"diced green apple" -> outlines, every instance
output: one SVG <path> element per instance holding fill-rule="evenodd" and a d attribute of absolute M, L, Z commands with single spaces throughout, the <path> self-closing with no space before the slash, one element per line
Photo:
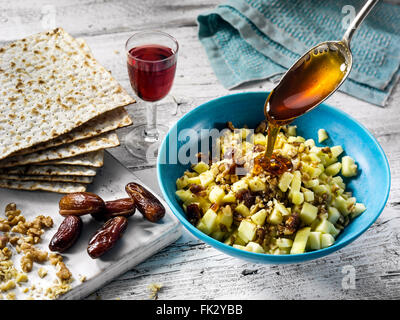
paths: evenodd
<path fill-rule="evenodd" d="M 309 139 L 305 141 L 305 145 L 310 148 L 314 147 L 315 145 L 315 141 L 313 139 Z"/>
<path fill-rule="evenodd" d="M 177 190 L 184 189 L 188 184 L 188 177 L 185 175 L 181 177 L 176 180 L 176 182 Z"/>
<path fill-rule="evenodd" d="M 233 215 L 230 207 L 228 206 L 227 206 L 223 208 L 222 209 L 218 214 L 218 216 L 217 223 L 220 224 L 224 225 L 229 230 L 233 222 Z"/>
<path fill-rule="evenodd" d="M 217 213 L 215 212 L 211 209 L 209 209 L 200 220 L 199 224 L 200 223 L 203 224 L 203 229 L 202 231 L 207 234 L 210 234 L 217 229 Z"/>
<path fill-rule="evenodd" d="M 310 225 L 317 217 L 318 212 L 318 208 L 315 206 L 307 202 L 305 202 L 300 213 L 300 218 L 305 224 Z"/>
<path fill-rule="evenodd" d="M 329 137 L 325 129 L 319 129 L 318 132 L 318 142 L 320 143 L 328 139 Z"/>
<path fill-rule="evenodd" d="M 243 180 L 240 180 L 232 184 L 231 189 L 233 192 L 237 193 L 239 190 L 244 189 L 248 189 L 248 185 L 246 181 L 242 179 Z"/>
<path fill-rule="evenodd" d="M 232 203 L 236 202 L 236 198 L 235 194 L 231 191 L 229 191 L 228 194 L 225 195 L 222 200 L 223 203 Z"/>
<path fill-rule="evenodd" d="M 345 177 L 352 177 L 357 175 L 357 166 L 355 163 L 354 159 L 353 159 L 349 156 L 344 156 L 342 159 L 342 175 Z"/>
<path fill-rule="evenodd" d="M 306 189 L 307 190 L 303 192 L 304 196 L 304 200 L 308 202 L 313 202 L 314 200 L 314 192 L 310 190 Z"/>
<path fill-rule="evenodd" d="M 336 236 L 339 232 L 332 223 L 328 220 L 324 219 L 317 226 L 314 231 L 319 232 L 326 234 L 331 234 L 332 236 Z"/>
<path fill-rule="evenodd" d="M 291 196 L 292 196 L 291 200 L 293 204 L 298 205 L 302 204 L 304 201 L 304 194 L 302 192 L 298 191 L 293 191 L 295 192 L 292 192 Z"/>
<path fill-rule="evenodd" d="M 311 180 L 305 181 L 304 184 L 307 188 L 311 188 L 315 187 L 319 185 L 319 180 L 317 179 L 313 179 Z"/>
<path fill-rule="evenodd" d="M 301 143 L 305 142 L 305 139 L 303 137 L 299 136 L 290 136 L 289 138 L 288 136 L 287 142 L 292 143 Z"/>
<path fill-rule="evenodd" d="M 336 183 L 340 188 L 345 189 L 346 186 L 345 185 L 343 181 L 343 178 L 339 176 L 334 176 L 336 177 L 333 177 L 331 181 L 333 182 L 331 183 Z"/>
<path fill-rule="evenodd" d="M 277 225 L 281 223 L 282 223 L 283 219 L 281 212 L 275 207 L 270 215 L 267 219 L 267 220 L 270 224 Z"/>
<path fill-rule="evenodd" d="M 338 158 L 338 157 L 342 152 L 343 154 L 343 150 L 342 146 L 338 145 L 336 146 L 334 146 L 329 149 L 331 149 L 332 155 L 334 158 Z"/>
<path fill-rule="evenodd" d="M 291 249 L 290 254 L 299 254 L 304 253 L 311 230 L 310 226 L 309 228 L 308 226 L 297 231 L 293 244 Z"/>
<path fill-rule="evenodd" d="M 287 132 L 288 135 L 291 136 L 296 136 L 297 134 L 296 132 L 297 126 L 289 126 Z"/>
<path fill-rule="evenodd" d="M 280 178 L 278 186 L 282 192 L 286 192 L 288 190 L 290 183 L 291 183 L 294 176 L 292 173 L 288 172 L 284 172 Z"/>
<path fill-rule="evenodd" d="M 200 161 L 202 162 L 197 163 L 193 168 L 193 170 L 200 174 L 208 170 L 209 170 L 209 165 L 204 162 Z"/>
<path fill-rule="evenodd" d="M 235 209 L 236 213 L 237 212 L 244 217 L 247 217 L 251 215 L 250 212 L 249 208 L 245 205 L 242 203 L 238 205 Z"/>
<path fill-rule="evenodd" d="M 182 202 L 187 203 L 192 203 L 197 201 L 196 196 L 189 190 L 184 190 L 180 189 L 182 190 L 177 190 L 175 193 L 176 195 Z"/>
<path fill-rule="evenodd" d="M 233 247 L 241 250 L 247 251 L 251 251 L 251 249 L 245 246 L 236 244 L 233 244 Z"/>
<path fill-rule="evenodd" d="M 292 155 L 297 153 L 297 149 L 294 145 L 287 143 L 285 143 L 283 147 L 281 149 L 282 154 L 287 156 Z"/>
<path fill-rule="evenodd" d="M 258 133 L 254 135 L 254 144 L 265 145 L 266 145 L 266 138 L 262 133 Z"/>
<path fill-rule="evenodd" d="M 251 220 L 256 224 L 261 226 L 264 225 L 265 221 L 266 218 L 268 214 L 266 210 L 264 209 L 262 209 L 260 210 L 251 216 Z"/>
<path fill-rule="evenodd" d="M 255 242 L 249 242 L 246 246 L 246 248 L 251 249 L 249 250 L 255 253 L 265 253 L 265 252 L 262 246 L 259 244 Z"/>
<path fill-rule="evenodd" d="M 211 202 L 212 203 L 221 204 L 225 195 L 225 193 L 223 189 L 218 186 L 214 186 L 211 190 L 209 194 L 209 199 Z"/>
<path fill-rule="evenodd" d="M 366 208 L 364 204 L 362 203 L 356 203 L 353 209 L 353 212 L 351 214 L 351 218 L 353 219 L 358 216 L 366 210 Z"/>
<path fill-rule="evenodd" d="M 247 243 L 254 240 L 256 232 L 257 226 L 253 223 L 247 220 L 242 220 L 238 228 L 238 234 L 241 239 L 246 243 Z"/>
<path fill-rule="evenodd" d="M 194 184 L 201 185 L 201 180 L 200 176 L 196 176 L 188 178 L 187 182 L 189 182 L 187 183 L 191 185 Z"/>
<path fill-rule="evenodd" d="M 330 165 L 325 169 L 325 173 L 330 176 L 334 176 L 338 174 L 340 172 L 342 165 L 340 162 L 337 162 Z"/>
<path fill-rule="evenodd" d="M 274 200 L 274 209 L 278 210 L 282 215 L 282 216 L 286 216 L 290 215 L 290 210 L 287 208 L 281 203 L 275 199 Z"/>
<path fill-rule="evenodd" d="M 308 247 L 312 250 L 319 250 L 321 247 L 321 232 L 310 232 L 310 234 L 308 240 L 307 247 Z"/>
<path fill-rule="evenodd" d="M 330 234 L 322 234 L 321 237 L 321 248 L 326 248 L 334 244 L 335 240 L 333 236 Z"/>
<path fill-rule="evenodd" d="M 329 195 L 331 194 L 331 190 L 330 189 L 327 185 L 321 184 L 317 186 L 312 188 L 312 189 L 315 193 L 319 195 L 323 194 L 327 194 Z"/>
<path fill-rule="evenodd" d="M 309 157 L 311 161 L 311 162 L 315 163 L 319 163 L 321 162 L 321 158 L 315 153 L 309 153 Z"/>
<path fill-rule="evenodd" d="M 248 181 L 248 183 L 249 187 L 252 192 L 257 192 L 264 191 L 266 190 L 266 186 L 265 182 L 263 182 L 260 178 L 256 177 L 253 178 Z"/>
<path fill-rule="evenodd" d="M 291 182 L 290 189 L 291 187 L 291 192 L 298 191 L 300 191 L 301 185 L 301 172 L 297 170 L 293 172 L 294 177 L 293 178 Z"/>
<path fill-rule="evenodd" d="M 277 243 L 278 247 L 282 249 L 283 248 L 291 248 L 293 244 L 293 240 L 286 238 L 278 238 L 276 241 L 276 245 Z"/>
<path fill-rule="evenodd" d="M 214 181 L 214 176 L 212 172 L 213 171 L 206 171 L 202 173 L 199 176 L 201 186 L 205 188 L 212 182 Z"/>
<path fill-rule="evenodd" d="M 334 206 L 339 210 L 342 215 L 347 216 L 350 212 L 348 208 L 348 205 L 346 199 L 345 199 L 340 195 L 336 197 L 334 201 Z"/>
<path fill-rule="evenodd" d="M 329 221 L 333 224 L 335 224 L 337 222 L 341 215 L 338 209 L 334 207 L 330 206 L 329 208 L 328 206 L 328 221 Z"/>

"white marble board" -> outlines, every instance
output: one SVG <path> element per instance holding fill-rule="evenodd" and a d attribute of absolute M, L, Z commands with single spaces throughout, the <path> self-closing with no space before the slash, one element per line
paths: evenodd
<path fill-rule="evenodd" d="M 88 256 L 86 250 L 89 240 L 94 233 L 103 224 L 88 216 L 83 216 L 84 226 L 78 242 L 63 255 L 65 263 L 72 273 L 74 280 L 71 284 L 72 289 L 58 298 L 63 299 L 81 299 L 127 271 L 170 244 L 176 241 L 181 235 L 181 228 L 179 222 L 172 213 L 164 201 L 133 174 L 107 152 L 105 152 L 104 167 L 100 169 L 93 183 L 89 186 L 87 191 L 96 193 L 106 200 L 110 200 L 129 197 L 124 189 L 126 184 L 130 182 L 138 182 L 156 195 L 164 205 L 166 209 L 166 216 L 159 223 L 152 223 L 144 219 L 138 210 L 129 220 L 128 227 L 123 236 L 118 242 L 114 248 L 98 259 L 93 259 Z M 25 191 L 0 189 L 0 213 L 4 216 L 4 207 L 11 202 L 15 202 L 27 220 L 31 220 L 36 216 L 41 214 L 53 217 L 54 227 L 45 232 L 40 243 L 36 247 L 48 250 L 48 243 L 64 218 L 58 214 L 58 203 L 62 195 L 54 193 L 35 191 Z M 14 289 L 17 299 L 26 299 L 29 295 L 22 292 L 23 288 L 30 287 L 33 283 L 38 288 L 43 288 L 43 292 L 52 285 L 55 278 L 55 268 L 47 262 L 43 264 L 34 263 L 34 268 L 28 275 L 29 281 Z M 49 271 L 47 276 L 42 279 L 38 277 L 37 270 L 41 267 L 45 267 Z M 13 254 L 14 265 L 20 270 L 18 255 Z M 37 293 L 32 296 L 37 299 L 47 298 Z M 87 280 L 83 282 L 79 280 L 83 275 Z"/>

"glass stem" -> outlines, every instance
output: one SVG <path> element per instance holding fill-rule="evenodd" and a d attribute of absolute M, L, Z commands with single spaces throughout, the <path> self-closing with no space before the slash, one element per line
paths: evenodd
<path fill-rule="evenodd" d="M 146 126 L 145 131 L 146 138 L 149 138 L 153 140 L 158 140 L 159 136 L 159 133 L 157 129 L 157 120 L 156 103 L 147 103 L 145 107 L 146 107 L 146 114 L 147 122 Z"/>

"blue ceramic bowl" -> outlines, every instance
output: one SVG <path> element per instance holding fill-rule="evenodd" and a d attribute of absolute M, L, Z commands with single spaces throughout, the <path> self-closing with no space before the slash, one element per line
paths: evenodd
<path fill-rule="evenodd" d="M 342 248 L 352 242 L 370 227 L 375 221 L 383 210 L 388 198 L 390 187 L 390 171 L 387 159 L 381 147 L 372 135 L 360 124 L 344 112 L 324 104 L 297 119 L 294 123 L 297 127 L 297 133 L 306 138 L 312 138 L 318 142 L 317 133 L 318 129 L 322 128 L 326 129 L 330 137 L 323 145 L 327 146 L 342 145 L 346 153 L 355 159 L 359 168 L 358 176 L 347 181 L 347 189 L 352 191 L 357 200 L 365 204 L 367 208 L 365 212 L 351 222 L 337 238 L 335 244 L 328 248 L 296 255 L 274 255 L 253 253 L 234 248 L 212 238 L 208 236 L 189 223 L 181 206 L 175 195 L 176 187 L 175 182 L 191 164 L 163 164 L 161 160 L 173 158 L 179 149 L 185 142 L 178 142 L 177 150 L 169 147 L 169 140 L 175 131 L 178 135 L 181 131 L 187 128 L 191 128 L 197 131 L 201 129 L 223 128 L 226 121 L 232 121 L 237 128 L 246 124 L 253 129 L 264 117 L 263 108 L 268 92 L 253 92 L 229 95 L 210 101 L 196 108 L 181 118 L 169 132 L 161 147 L 157 165 L 159 184 L 165 199 L 172 211 L 184 226 L 196 237 L 223 252 L 232 256 L 258 263 L 280 264 L 285 263 L 297 263 L 322 257 Z"/>

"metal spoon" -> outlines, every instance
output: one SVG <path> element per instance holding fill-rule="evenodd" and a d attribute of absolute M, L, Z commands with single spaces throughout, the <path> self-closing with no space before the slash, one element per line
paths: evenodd
<path fill-rule="evenodd" d="M 306 53 L 288 69 L 275 89 L 270 94 L 265 105 L 265 113 L 267 118 L 279 121 L 286 121 L 297 117 L 313 109 L 324 101 L 338 89 L 348 76 L 351 70 L 353 62 L 353 58 L 350 48 L 350 42 L 355 32 L 366 17 L 379 0 L 368 0 L 359 12 L 348 28 L 342 40 L 338 41 L 327 41 L 319 44 L 312 48 Z M 290 109 L 291 117 L 290 119 L 276 111 L 273 115 L 274 110 L 270 110 L 269 100 L 273 94 L 278 95 L 280 94 L 285 95 L 288 88 L 285 82 L 286 78 L 289 78 L 303 62 L 308 60 L 311 54 L 318 51 L 322 52 L 326 50 L 338 51 L 341 56 L 342 54 L 344 61 L 344 65 L 340 66 L 343 70 L 343 76 L 341 80 L 336 83 L 332 89 L 328 86 L 324 88 L 326 90 L 320 96 L 316 98 L 303 108 L 297 106 L 296 108 Z M 293 97 L 287 97 L 286 101 L 288 101 L 292 98 L 296 98 L 294 94 Z M 282 91 L 280 93 L 276 92 L 280 90 Z"/>

